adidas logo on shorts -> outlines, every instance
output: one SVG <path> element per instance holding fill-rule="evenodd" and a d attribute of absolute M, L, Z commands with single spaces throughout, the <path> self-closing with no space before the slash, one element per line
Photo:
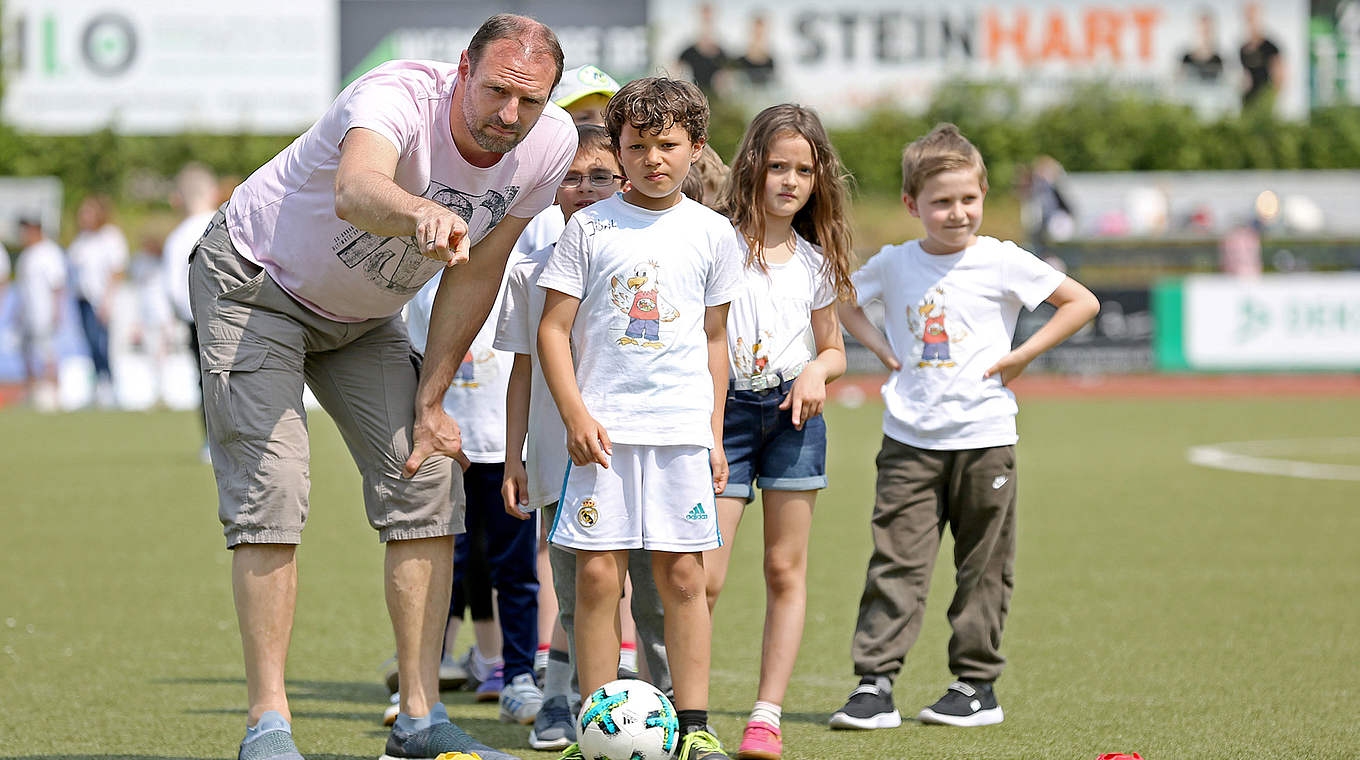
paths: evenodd
<path fill-rule="evenodd" d="M 686 516 L 686 519 L 691 520 L 705 520 L 708 516 L 701 503 L 696 503 Z"/>

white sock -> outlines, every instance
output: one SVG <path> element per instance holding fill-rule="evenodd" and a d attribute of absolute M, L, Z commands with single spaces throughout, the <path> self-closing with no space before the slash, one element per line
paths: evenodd
<path fill-rule="evenodd" d="M 545 671 L 547 666 L 550 648 L 542 647 L 535 651 L 533 667 L 535 673 L 540 673 Z"/>
<path fill-rule="evenodd" d="M 755 722 L 760 721 L 771 725 L 777 728 L 780 727 L 780 720 L 782 712 L 781 706 L 773 703 L 762 701 L 756 701 L 748 722 Z"/>
<path fill-rule="evenodd" d="M 626 670 L 637 672 L 637 650 L 635 644 L 630 642 L 622 645 L 620 650 L 619 667 Z"/>
<path fill-rule="evenodd" d="M 470 664 L 472 669 L 472 674 L 478 681 L 485 681 L 492 677 L 495 671 L 500 665 L 500 657 L 487 658 L 481 653 L 480 649 L 474 646 L 473 656 L 470 660 Z"/>

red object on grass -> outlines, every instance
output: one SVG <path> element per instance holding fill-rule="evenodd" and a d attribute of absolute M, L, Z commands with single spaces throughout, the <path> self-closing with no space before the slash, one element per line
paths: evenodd
<path fill-rule="evenodd" d="M 1141 756 L 1137 753 L 1107 753 L 1099 756 L 1096 760 L 1142 760 Z"/>

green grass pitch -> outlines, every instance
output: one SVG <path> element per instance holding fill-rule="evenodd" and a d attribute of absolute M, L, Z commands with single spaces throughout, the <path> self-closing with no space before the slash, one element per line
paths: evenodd
<path fill-rule="evenodd" d="M 1020 459 L 1021 511 L 1017 587 L 1004 645 L 1010 664 L 997 689 L 1008 719 L 1001 726 L 960 730 L 916 724 L 868 733 L 830 732 L 824 723 L 854 685 L 848 651 L 865 564 L 881 406 L 829 407 L 831 487 L 820 497 L 811 552 L 809 613 L 804 643 L 784 713 L 786 758 L 1095 758 L 1100 752 L 1137 751 L 1147 758 L 1342 758 L 1360 749 L 1360 483 L 1297 479 L 1205 469 L 1187 464 L 1184 450 L 1193 444 L 1283 438 L 1355 437 L 1360 400 L 1022 401 Z M 0 759 L 233 758 L 245 720 L 241 658 L 210 469 L 197 461 L 197 430 L 191 415 L 88 413 L 50 417 L 8 410 L 0 419 Z M 387 697 L 376 668 L 392 649 L 380 584 L 381 550 L 363 517 L 356 474 L 333 427 L 320 413 L 313 415 L 312 511 L 301 560 L 300 595 L 289 674 L 297 741 L 310 760 L 375 758 L 386 734 L 378 722 Z M 759 509 L 752 509 L 738 538 L 732 579 L 716 613 L 711 716 L 721 738 L 734 748 L 755 690 L 763 599 L 759 570 Z M 921 637 L 894 692 L 905 717 L 934 700 L 948 683 L 945 610 L 953 586 L 946 541 Z M 444 696 L 458 722 L 479 738 L 532 760 L 553 756 L 527 750 L 527 729 L 496 722 L 496 708 L 459 693 Z M 1318 461 L 1355 464 L 1355 460 L 1320 451 Z"/>

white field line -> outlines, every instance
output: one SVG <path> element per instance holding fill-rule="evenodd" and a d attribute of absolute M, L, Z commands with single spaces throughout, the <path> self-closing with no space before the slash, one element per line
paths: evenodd
<path fill-rule="evenodd" d="M 1186 454 L 1188 462 L 1206 467 L 1257 474 L 1327 480 L 1360 481 L 1360 465 L 1330 464 L 1283 457 L 1324 454 L 1360 454 L 1360 438 L 1337 437 L 1333 438 L 1296 439 L 1229 442 L 1189 447 Z"/>

